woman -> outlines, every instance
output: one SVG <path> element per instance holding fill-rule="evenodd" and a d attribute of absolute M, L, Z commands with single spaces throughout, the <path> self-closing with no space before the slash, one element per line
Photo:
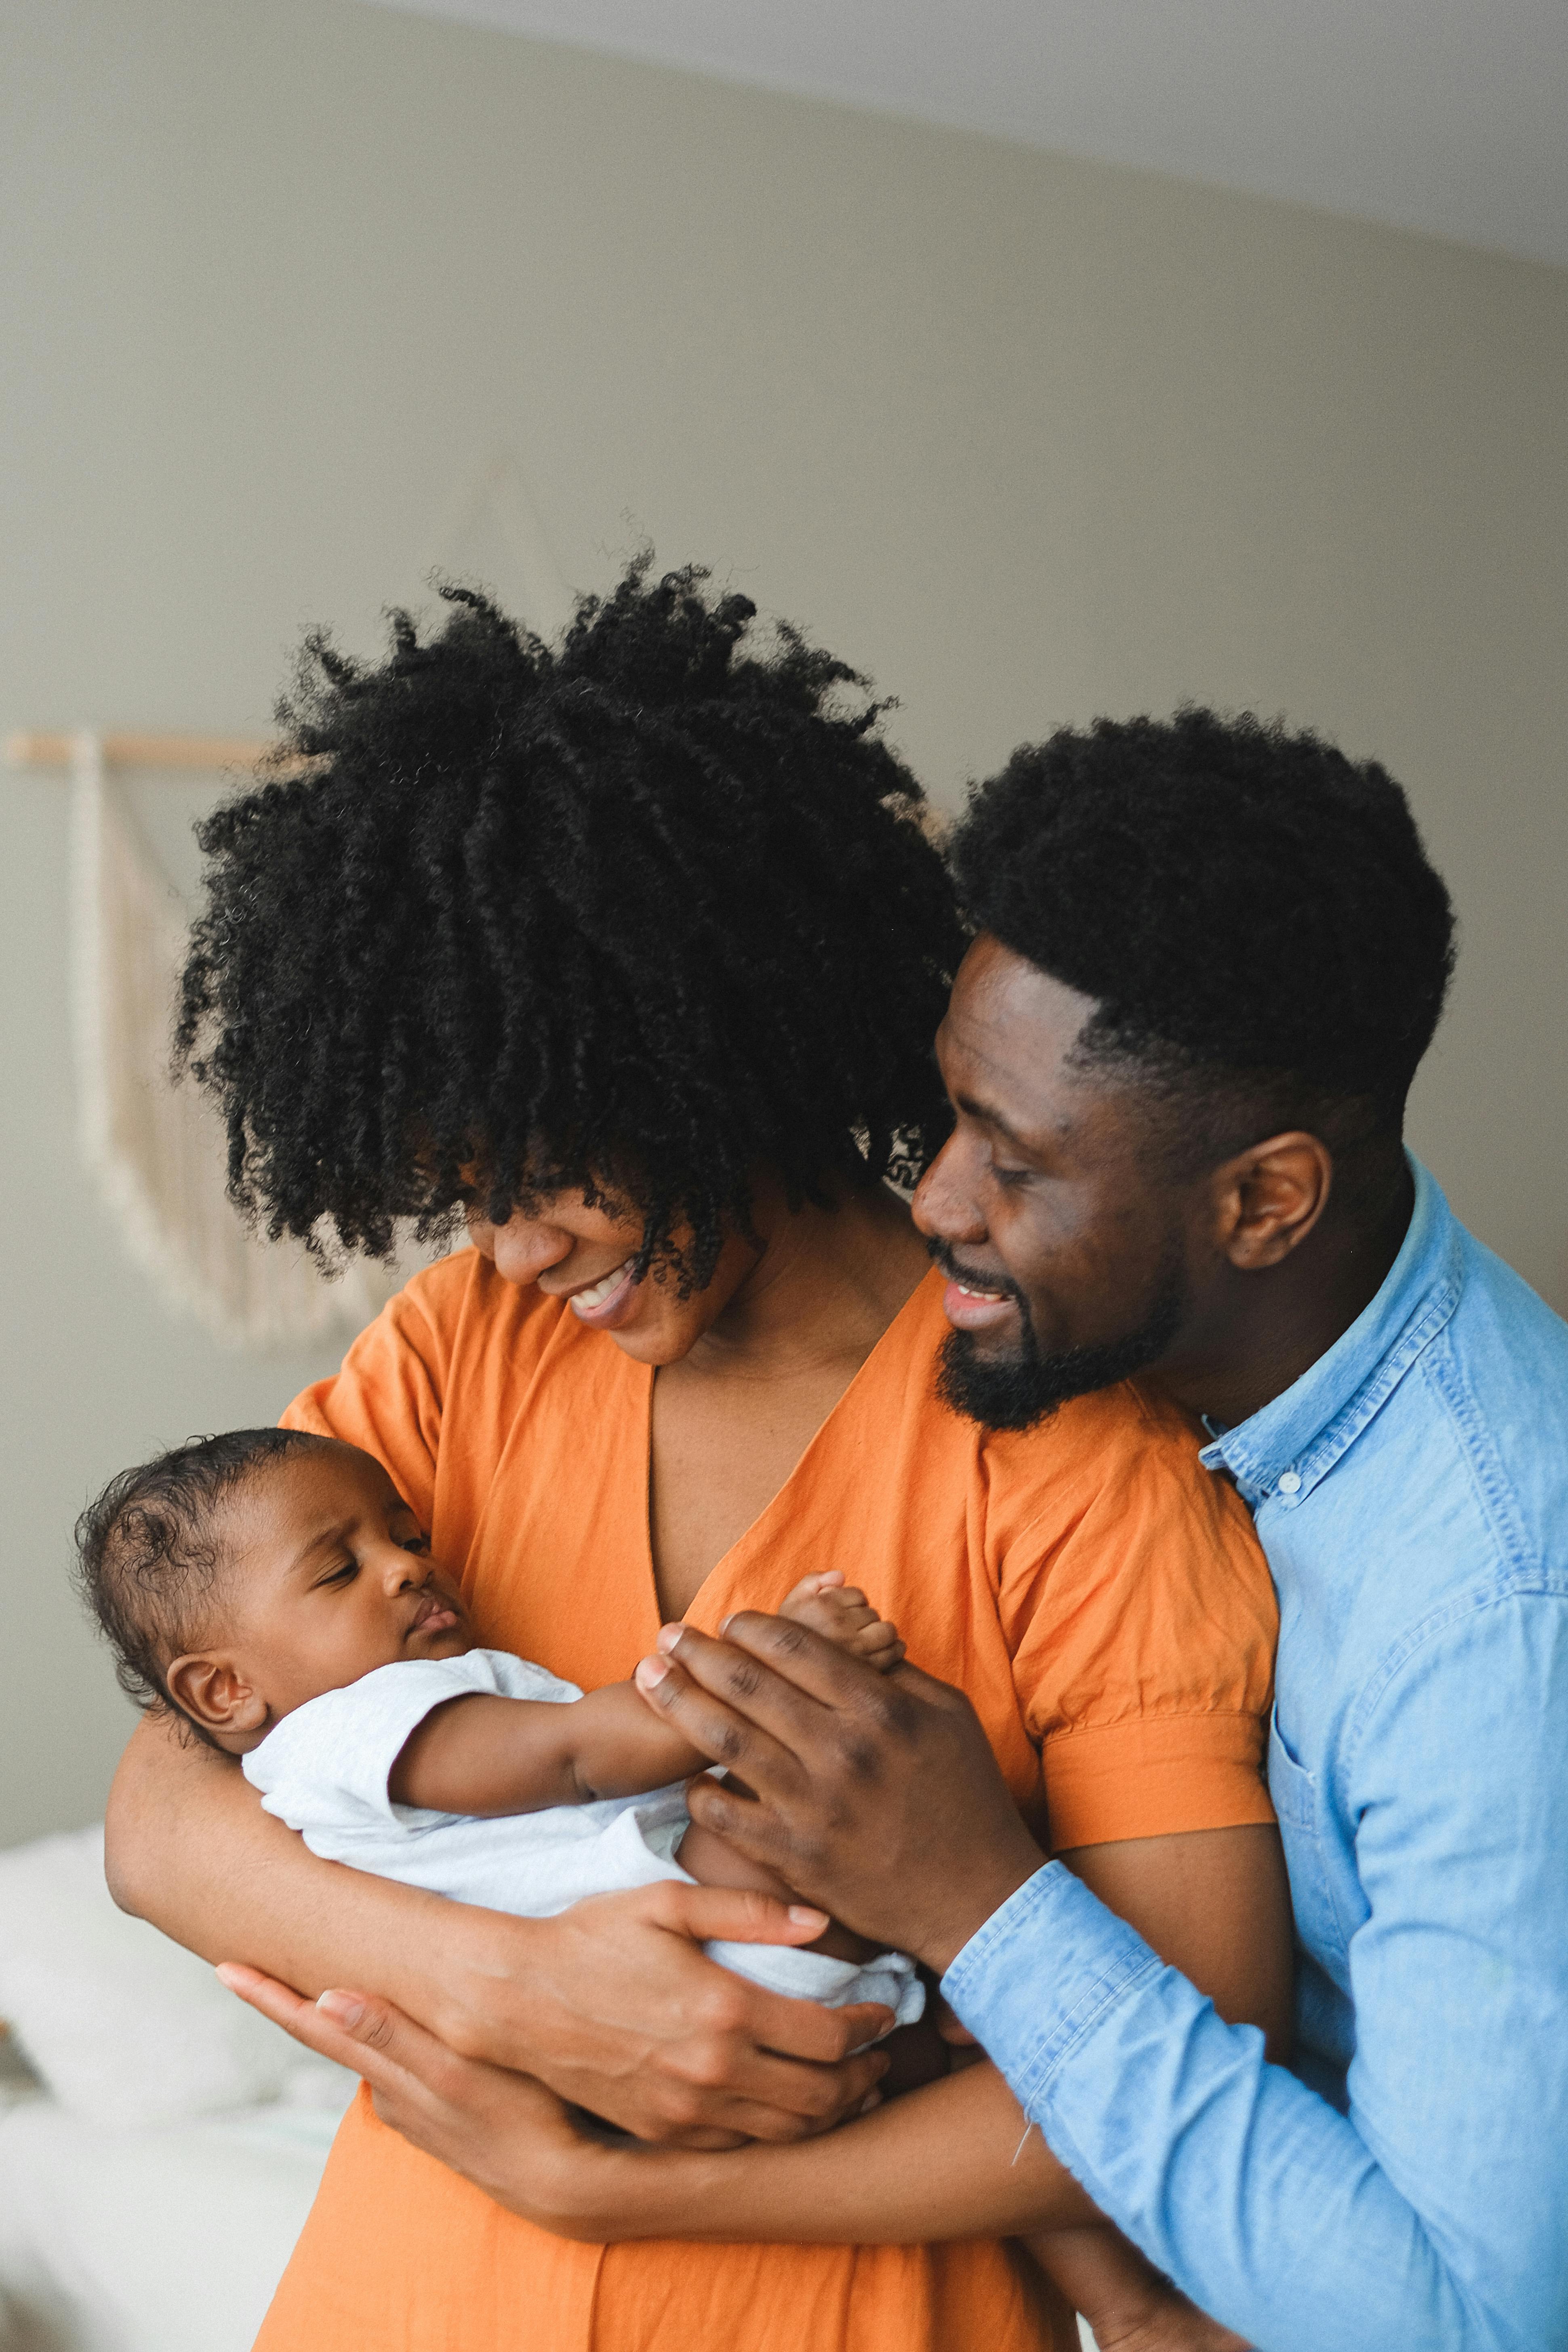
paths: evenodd
<path fill-rule="evenodd" d="M 1273 2023 L 1282 2011 L 1286 1929 L 1258 1762 L 1273 1631 L 1271 1595 L 1240 1506 L 1201 1474 L 1185 1427 L 1126 1388 L 1068 1406 L 1040 1433 L 985 1437 L 935 1402 L 941 1289 L 889 1177 L 918 1173 L 944 1121 L 929 1047 L 961 941 L 944 872 L 916 823 L 920 792 L 881 740 L 853 674 L 784 631 L 769 658 L 749 649 L 750 604 L 637 568 L 551 652 L 471 597 L 427 646 L 401 620 L 385 666 L 363 670 L 314 644 L 290 717 L 306 765 L 210 820 L 211 899 L 188 967 L 182 1041 L 226 1114 L 237 1192 L 278 1232 L 384 1250 L 396 1219 L 467 1213 L 475 1246 L 419 1276 L 288 1417 L 376 1452 L 462 1581 L 482 1634 L 588 1686 L 628 1675 L 664 1620 L 774 1605 L 805 1567 L 845 1566 L 927 1667 L 969 1692 L 1019 1803 L 1228 2012 Z M 863 2106 L 886 2061 L 849 2053 L 880 2021 L 782 2000 L 717 1969 L 694 1948 L 701 1937 L 809 1935 L 765 1897 L 713 1886 L 604 1897 L 547 1923 L 504 1920 L 320 1864 L 259 1810 L 241 1777 L 148 1725 L 133 1739 L 110 1809 L 110 1870 L 121 1898 L 212 1958 L 252 1962 L 309 1994 L 346 1982 L 395 2003 L 458 2053 L 441 2130 L 398 2113 L 420 2147 L 357 2103 L 260 2342 L 267 2352 L 485 2352 L 525 2327 L 531 2352 L 1029 2348 L 1073 2339 L 1010 2234 L 1086 2218 L 1084 2200 L 1037 2143 L 989 2065 L 929 2086 L 823 2138 L 700 2158 L 617 2225 L 574 2182 L 553 2206 L 540 2176 L 563 2148 L 560 2099 L 690 2151 L 795 2140 Z M 1192 1867 L 1141 1869 L 1152 1843 Z"/>

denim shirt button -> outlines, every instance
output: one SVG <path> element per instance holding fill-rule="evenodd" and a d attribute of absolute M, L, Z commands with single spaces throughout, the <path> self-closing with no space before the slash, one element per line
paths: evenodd
<path fill-rule="evenodd" d="M 1278 1485 L 1279 1492 L 1288 1496 L 1293 1496 L 1300 1491 L 1301 1481 L 1300 1475 L 1293 1470 L 1287 1470 L 1279 1478 Z"/>

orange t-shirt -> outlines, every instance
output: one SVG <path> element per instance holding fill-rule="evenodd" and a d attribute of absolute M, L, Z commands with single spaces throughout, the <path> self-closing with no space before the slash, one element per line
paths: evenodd
<path fill-rule="evenodd" d="M 946 1328 L 936 1275 L 921 1284 L 855 1377 L 774 1500 L 711 1572 L 689 1615 L 710 1631 L 735 1607 L 775 1608 L 803 1572 L 838 1565 L 900 1628 L 913 1662 L 966 1689 L 1012 1790 L 1058 1848 L 1271 1820 L 1260 1768 L 1276 1624 L 1273 1592 L 1246 1511 L 1230 1489 L 1204 1472 L 1184 1419 L 1129 1386 L 1071 1402 L 1033 1433 L 988 1434 L 935 1402 L 934 1360 Z M 559 2240 L 515 2217 L 377 2121 L 363 2092 L 340 2130 L 316 2203 L 257 2344 L 263 2352 L 1067 2352 L 1077 2333 L 1023 2256 L 999 2241 L 868 2247 L 635 2242 L 603 2248 Z M 511 1650 L 587 1688 L 628 1676 L 659 1627 L 647 1518 L 651 1373 L 538 1292 L 518 1290 L 468 1250 L 418 1276 L 353 1346 L 339 1374 L 300 1397 L 284 1419 L 357 1444 L 381 1459 L 462 1585 L 484 1644 Z"/>

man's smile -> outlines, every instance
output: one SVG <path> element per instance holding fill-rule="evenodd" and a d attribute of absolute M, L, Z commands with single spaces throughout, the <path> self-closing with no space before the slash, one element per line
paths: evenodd
<path fill-rule="evenodd" d="M 933 1259 L 947 1278 L 943 1295 L 943 1311 L 949 1323 L 956 1329 L 973 1331 L 995 1328 L 1019 1314 L 1019 1306 L 1015 1288 L 1004 1280 L 1002 1284 L 963 1265 L 953 1252 L 943 1244 L 932 1247 Z"/>

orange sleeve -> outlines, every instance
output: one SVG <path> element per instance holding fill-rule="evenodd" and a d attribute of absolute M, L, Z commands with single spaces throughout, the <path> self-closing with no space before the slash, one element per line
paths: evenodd
<path fill-rule="evenodd" d="M 1113 1438 L 1102 1425 L 1079 1455 L 1092 1472 L 1008 1546 L 998 1599 L 1014 1653 L 1014 1677 L 1028 1730 L 1040 1746 L 1053 1849 L 1273 1821 L 1262 1769 L 1279 1613 L 1266 1563 L 1245 1507 L 1229 1486 L 1205 1470 L 1182 1417 L 1140 1402 L 1137 1415 L 1125 1412 L 1125 1389 Z"/>
<path fill-rule="evenodd" d="M 354 1339 L 336 1374 L 315 1383 L 297 1396 L 281 1417 L 283 1426 L 342 1439 L 379 1459 L 424 1528 L 430 1527 L 446 1378 L 451 1352 L 452 1259 L 415 1277 Z"/>

